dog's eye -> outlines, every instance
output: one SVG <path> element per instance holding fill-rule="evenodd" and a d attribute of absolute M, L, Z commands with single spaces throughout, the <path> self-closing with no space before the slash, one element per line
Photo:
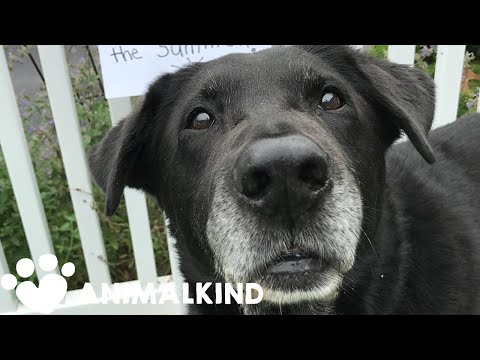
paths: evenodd
<path fill-rule="evenodd" d="M 322 109 L 325 110 L 335 110 L 339 109 L 343 107 L 344 103 L 340 96 L 336 93 L 335 92 L 330 90 L 325 90 L 322 95 L 321 100 L 318 106 Z"/>
<path fill-rule="evenodd" d="M 198 109 L 191 113 L 189 117 L 188 125 L 187 127 L 194 130 L 203 130 L 208 128 L 213 124 L 214 120 L 213 115 L 212 117 L 209 113 L 202 109 Z"/>

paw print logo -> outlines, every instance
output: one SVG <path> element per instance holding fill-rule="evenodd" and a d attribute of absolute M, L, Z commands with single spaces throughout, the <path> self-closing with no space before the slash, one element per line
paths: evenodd
<path fill-rule="evenodd" d="M 47 274 L 40 280 L 38 289 L 32 281 L 24 281 L 17 285 L 17 280 L 15 276 L 11 274 L 6 274 L 2 276 L 0 284 L 6 290 L 12 290 L 16 288 L 16 296 L 25 306 L 32 310 L 45 314 L 50 314 L 63 299 L 67 291 L 67 283 L 64 277 L 71 277 L 75 272 L 75 267 L 73 263 L 67 262 L 62 266 L 61 271 L 62 276 L 55 274 Z M 17 262 L 16 267 L 17 274 L 22 278 L 27 278 L 31 276 L 36 268 L 32 259 L 24 258 Z M 39 261 L 39 265 L 42 270 L 46 272 L 53 271 L 58 265 L 58 261 L 55 255 L 49 254 L 40 255 Z"/>

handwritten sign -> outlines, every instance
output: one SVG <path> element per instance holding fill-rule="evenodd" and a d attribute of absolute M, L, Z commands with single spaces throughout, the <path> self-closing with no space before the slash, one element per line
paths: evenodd
<path fill-rule="evenodd" d="M 253 53 L 271 47 L 271 45 L 98 45 L 106 98 L 113 98 L 143 95 L 151 83 L 161 74 L 173 72 L 190 63 L 208 61 L 232 53 Z"/>

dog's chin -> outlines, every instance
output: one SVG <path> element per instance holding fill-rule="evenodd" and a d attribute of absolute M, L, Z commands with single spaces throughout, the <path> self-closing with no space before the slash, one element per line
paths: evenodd
<path fill-rule="evenodd" d="M 321 274 L 312 274 L 309 279 L 292 278 L 291 276 L 279 276 L 272 285 L 272 281 L 265 282 L 261 280 L 256 282 L 262 287 L 263 293 L 263 301 L 267 301 L 271 303 L 280 304 L 290 304 L 308 301 L 320 301 L 329 303 L 334 301 L 336 297 L 343 277 L 335 269 L 330 269 Z"/>

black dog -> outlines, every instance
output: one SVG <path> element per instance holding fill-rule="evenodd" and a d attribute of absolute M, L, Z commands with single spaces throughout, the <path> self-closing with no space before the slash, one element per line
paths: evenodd
<path fill-rule="evenodd" d="M 480 115 L 471 116 L 428 134 L 434 115 L 434 83 L 423 71 L 369 57 L 345 46 L 291 46 L 271 49 L 248 55 L 229 55 L 213 61 L 191 65 L 173 74 L 164 75 L 151 85 L 140 109 L 111 130 L 90 155 L 91 170 L 96 181 L 107 193 L 106 213 L 110 216 L 117 209 L 125 186 L 141 189 L 154 196 L 171 221 L 171 231 L 177 239 L 181 270 L 188 283 L 206 282 L 259 283 L 264 291 L 264 299 L 259 305 L 191 305 L 191 313 L 246 314 L 479 314 L 480 258 Z M 391 146 L 403 131 L 411 141 Z"/>

